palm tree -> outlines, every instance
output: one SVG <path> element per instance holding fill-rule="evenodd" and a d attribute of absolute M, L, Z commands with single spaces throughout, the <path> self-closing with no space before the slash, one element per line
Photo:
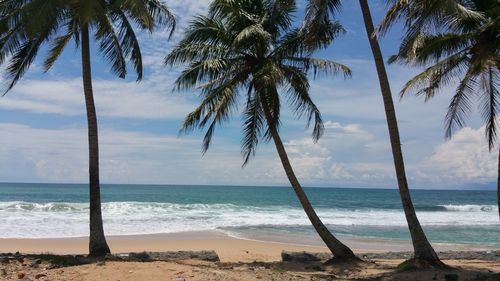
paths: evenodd
<path fill-rule="evenodd" d="M 424 71 L 408 81 L 401 91 L 402 96 L 410 92 L 425 96 L 426 101 L 430 99 L 442 88 L 453 83 L 457 83 L 457 87 L 448 108 L 445 120 L 446 124 L 446 137 L 451 138 L 454 131 L 465 125 L 467 116 L 470 112 L 474 101 L 478 97 L 485 126 L 485 134 L 491 152 L 496 147 L 497 114 L 500 109 L 499 91 L 498 87 L 500 62 L 500 3 L 494 0 L 484 1 L 466 1 L 448 0 L 445 6 L 434 4 L 439 1 L 420 0 L 413 3 L 395 3 L 381 25 L 381 31 L 385 32 L 397 18 L 406 17 L 405 25 L 406 29 L 403 42 L 397 55 L 391 57 L 390 62 L 399 62 L 411 65 L 427 67 Z M 497 191 L 497 199 L 500 207 L 500 150 L 499 153 Z M 414 31 L 415 21 L 422 27 L 420 32 Z"/>
<path fill-rule="evenodd" d="M 416 214 L 411 198 L 407 181 L 402 150 L 401 145 L 397 120 L 393 101 L 388 76 L 385 67 L 383 58 L 377 38 L 371 36 L 374 32 L 374 27 L 370 11 L 369 6 L 366 0 L 359 0 L 360 4 L 365 26 L 375 62 L 385 109 L 392 151 L 400 195 L 414 250 L 414 258 L 408 262 L 419 266 L 432 265 L 442 265 L 438 257 L 428 240 L 421 226 Z M 341 0 L 309 0 L 306 13 L 305 24 L 313 26 L 322 26 L 321 22 L 327 21 L 330 14 L 338 11 L 341 7 Z"/>
<path fill-rule="evenodd" d="M 175 19 L 166 6 L 158 0 L 129 1 L 125 0 L 5 0 L 0 2 L 0 64 L 7 63 L 6 71 L 8 82 L 5 94 L 12 89 L 29 68 L 43 46 L 47 45 L 49 50 L 43 64 L 45 71 L 50 70 L 71 40 L 81 49 L 83 87 L 86 106 L 88 126 L 89 156 L 90 231 L 89 242 L 89 255 L 94 256 L 103 256 L 110 252 L 104 235 L 101 210 L 99 174 L 98 128 L 92 86 L 90 51 L 90 33 L 92 32 L 102 54 L 112 64 L 111 71 L 121 78 L 125 78 L 127 71 L 127 63 L 131 63 L 137 74 L 137 81 L 141 80 L 143 75 L 141 50 L 133 26 L 152 32 L 157 26 L 166 25 L 172 30 L 175 26 Z"/>
<path fill-rule="evenodd" d="M 315 33 L 305 29 L 292 27 L 292 14 L 295 10 L 295 2 L 288 0 L 216 0 L 211 3 L 207 16 L 197 16 L 187 29 L 182 39 L 166 58 L 166 64 L 171 66 L 188 64 L 187 68 L 180 74 L 175 83 L 177 90 L 183 90 L 200 87 L 203 97 L 200 106 L 187 116 L 181 130 L 185 132 L 208 126 L 203 142 L 203 153 L 208 150 L 216 126 L 228 121 L 238 104 L 240 94 L 245 92 L 244 123 L 242 149 L 245 165 L 255 153 L 259 140 L 269 141 L 273 140 L 287 176 L 306 214 L 319 235 L 337 259 L 356 259 L 351 249 L 334 237 L 322 222 L 314 210 L 294 172 L 279 134 L 280 121 L 281 95 L 287 96 L 293 110 L 299 117 L 306 115 L 309 122 L 313 122 L 313 138 L 316 142 L 321 136 L 324 129 L 321 114 L 309 95 L 308 72 L 342 73 L 346 76 L 350 76 L 350 70 L 345 66 L 334 62 L 310 57 L 314 51 L 330 44 L 333 39 L 344 31 L 337 22 L 328 22 L 324 29 Z"/>

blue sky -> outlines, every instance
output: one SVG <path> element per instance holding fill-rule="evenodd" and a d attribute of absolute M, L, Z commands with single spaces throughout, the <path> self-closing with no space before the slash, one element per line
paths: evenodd
<path fill-rule="evenodd" d="M 242 160 L 240 152 L 241 117 L 235 113 L 233 120 L 217 130 L 211 149 L 205 156 L 201 155 L 201 133 L 178 136 L 178 130 L 183 117 L 195 107 L 199 99 L 197 92 L 172 92 L 172 83 L 180 69 L 163 68 L 162 60 L 172 46 L 182 35 L 183 29 L 191 16 L 205 12 L 210 0 L 168 0 L 167 4 L 178 16 L 178 27 L 171 41 L 167 41 L 168 33 L 162 30 L 154 34 L 140 34 L 145 65 L 145 78 L 139 85 L 131 75 L 125 81 L 114 77 L 104 59 L 95 51 L 93 58 L 94 89 L 100 127 L 101 163 L 101 181 L 107 183 L 197 184 L 252 185 L 286 185 L 287 181 L 273 145 L 261 143 L 256 156 L 248 166 L 241 168 Z M 289 111 L 284 111 L 281 132 L 299 179 L 308 186 L 369 187 L 395 188 L 396 184 L 383 107 L 376 74 L 357 1 L 344 1 L 344 8 L 338 18 L 348 32 L 326 50 L 319 52 L 316 56 L 338 61 L 348 65 L 353 71 L 352 79 L 321 77 L 311 82 L 311 94 L 322 112 L 326 123 L 326 134 L 316 145 L 312 142 L 304 120 L 296 120 Z M 0 181 L 33 182 L 87 182 L 87 154 L 86 121 L 81 79 L 79 50 L 70 46 L 52 70 L 44 74 L 41 68 L 41 60 L 37 60 L 29 72 L 9 94 L 0 99 Z M 397 94 L 401 86 L 418 71 L 397 65 L 390 65 L 388 69 L 397 111 L 410 186 L 416 188 L 493 188 L 496 178 L 496 155 L 488 152 L 483 130 L 477 112 L 469 119 L 468 126 L 457 132 L 452 140 L 444 140 L 443 117 L 453 89 L 444 89 L 438 97 L 426 104 L 421 98 L 409 97 L 399 101 Z M 386 58 L 397 50 L 401 30 L 398 26 L 380 42 Z M 384 12 L 383 1 L 370 1 L 375 21 L 379 21 Z M 299 3 L 299 10 L 303 9 L 303 3 Z"/>

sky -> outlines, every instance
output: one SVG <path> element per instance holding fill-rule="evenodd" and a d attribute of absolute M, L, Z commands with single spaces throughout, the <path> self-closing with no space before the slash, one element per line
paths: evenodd
<path fill-rule="evenodd" d="M 159 184 L 266 185 L 288 185 L 287 180 L 272 143 L 260 143 L 256 156 L 244 169 L 240 150 L 242 127 L 242 117 L 237 112 L 228 123 L 217 129 L 211 148 L 204 156 L 201 152 L 202 130 L 188 135 L 179 135 L 179 128 L 184 117 L 195 108 L 200 99 L 197 91 L 173 92 L 173 83 L 181 68 L 170 69 L 163 66 L 163 58 L 182 36 L 184 29 L 192 16 L 206 12 L 210 0 L 169 0 L 165 2 L 177 16 L 178 26 L 170 42 L 167 30 L 158 30 L 155 34 L 139 33 L 145 66 L 145 78 L 137 84 L 132 69 L 125 80 L 114 77 L 109 66 L 93 45 L 92 58 L 94 81 L 94 91 L 100 130 L 101 183 Z M 358 1 L 344 1 L 344 8 L 337 17 L 346 30 L 346 34 L 337 39 L 328 49 L 318 52 L 315 56 L 343 63 L 352 68 L 353 76 L 349 79 L 322 76 L 311 82 L 311 95 L 321 111 L 325 122 L 325 134 L 318 143 L 313 143 L 310 129 L 306 128 L 306 120 L 295 118 L 287 109 L 283 112 L 281 133 L 297 176 L 304 186 L 396 188 L 396 181 L 383 105 L 376 73 L 366 35 Z M 53 69 L 45 74 L 42 68 L 43 51 L 30 70 L 11 92 L 0 99 L 0 182 L 39 182 L 84 183 L 88 180 L 88 155 L 85 110 L 81 78 L 80 54 L 74 45 L 68 47 Z M 420 70 L 400 65 L 389 65 L 388 71 L 396 108 L 410 188 L 441 189 L 492 189 L 496 183 L 496 153 L 489 153 L 478 111 L 473 112 L 466 126 L 448 140 L 444 138 L 444 117 L 453 89 L 445 89 L 427 104 L 422 98 L 410 96 L 400 100 L 398 93 L 404 83 Z M 385 58 L 396 52 L 402 29 L 397 26 L 380 41 Z M 379 22 L 386 8 L 381 1 L 370 1 L 374 21 Z M 299 22 L 305 4 L 299 1 L 296 17 Z"/>

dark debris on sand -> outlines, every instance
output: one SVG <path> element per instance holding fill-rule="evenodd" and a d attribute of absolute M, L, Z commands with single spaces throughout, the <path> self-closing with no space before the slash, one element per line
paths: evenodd
<path fill-rule="evenodd" d="M 477 260 L 496 261 L 500 261 L 500 251 L 449 251 L 437 252 L 441 260 L 449 260 L 453 259 L 460 260 Z M 282 261 L 291 262 L 311 262 L 332 260 L 333 255 L 326 253 L 293 252 L 283 251 L 281 255 L 282 257 Z M 381 253 L 364 253 L 357 255 L 364 260 L 385 259 L 410 259 L 414 256 L 412 252 L 385 252 Z"/>
<path fill-rule="evenodd" d="M 354 280 L 381 280 L 386 281 L 431 280 L 442 281 L 465 280 L 500 281 L 500 273 L 485 269 L 459 268 L 448 268 L 440 270 L 417 270 L 399 271 L 394 265 L 386 264 L 380 264 L 379 260 L 404 259 L 411 259 L 411 253 L 407 252 L 391 253 L 361 254 L 362 262 L 326 262 L 332 259 L 331 254 L 300 252 L 282 252 L 282 262 L 221 263 L 215 251 L 180 251 L 178 252 L 145 252 L 109 255 L 103 258 L 98 259 L 80 255 L 53 255 L 49 254 L 25 255 L 18 253 L 0 254 L 0 280 L 19 280 L 28 281 L 43 280 L 47 281 L 56 279 L 46 279 L 54 276 L 54 271 L 59 272 L 69 271 L 65 267 L 88 264 L 95 264 L 95 266 L 105 266 L 109 262 L 142 262 L 163 261 L 181 263 L 185 260 L 198 260 L 192 271 L 200 275 L 215 273 L 214 279 L 209 278 L 204 280 L 234 280 L 232 279 L 220 279 L 222 275 L 235 274 L 245 274 L 262 280 L 291 281 L 309 280 L 313 281 Z M 439 252 L 442 260 L 478 260 L 496 262 L 500 261 L 500 251 L 490 251 L 488 252 Z M 378 273 L 367 273 L 374 270 Z"/>

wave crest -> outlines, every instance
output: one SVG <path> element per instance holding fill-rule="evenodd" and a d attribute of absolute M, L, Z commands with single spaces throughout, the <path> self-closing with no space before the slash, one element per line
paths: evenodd
<path fill-rule="evenodd" d="M 490 212 L 498 210 L 498 207 L 494 205 L 475 205 L 471 204 L 467 205 L 455 205 L 452 204 L 448 205 L 439 205 L 448 211 L 461 212 Z"/>
<path fill-rule="evenodd" d="M 191 204 L 140 202 L 107 202 L 102 204 L 103 217 L 107 233 L 111 235 L 124 235 L 213 230 L 231 227 L 256 227 L 270 225 L 282 227 L 293 226 L 310 226 L 310 222 L 302 209 L 298 207 L 277 205 L 267 206 L 256 206 L 229 204 Z M 0 238 L 37 237 L 41 238 L 68 237 L 80 237 L 88 234 L 88 203 L 49 202 L 51 203 L 17 202 L 0 202 L 0 216 L 3 220 L 0 226 Z M 417 211 L 420 221 L 423 225 L 446 226 L 489 226 L 498 224 L 498 217 L 495 205 L 442 205 L 437 208 Z M 317 208 L 318 214 L 326 225 L 334 225 L 348 228 L 357 226 L 384 227 L 406 227 L 406 221 L 402 210 L 366 208 L 357 209 L 327 208 Z"/>

